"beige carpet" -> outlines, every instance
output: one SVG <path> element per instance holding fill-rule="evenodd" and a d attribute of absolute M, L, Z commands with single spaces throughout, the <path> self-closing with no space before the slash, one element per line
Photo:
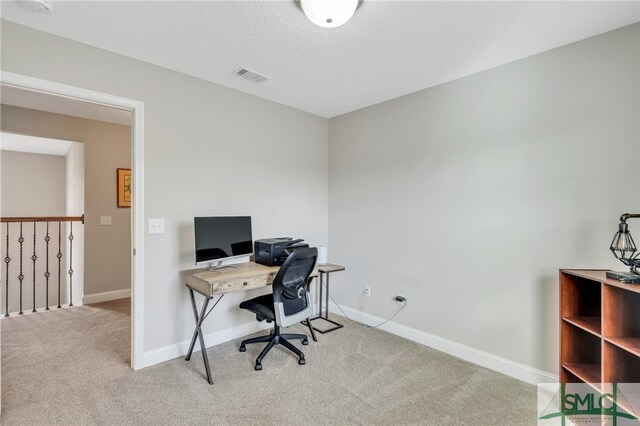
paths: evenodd
<path fill-rule="evenodd" d="M 238 341 L 229 342 L 208 350 L 216 383 L 212 387 L 205 381 L 201 353 L 195 353 L 190 363 L 180 358 L 136 372 L 129 370 L 130 336 L 129 299 L 2 320 L 2 425 L 44 424 L 125 425 L 195 424 L 378 425 L 416 424 L 427 425 L 514 425 L 535 424 L 536 391 L 534 387 L 387 333 L 348 322 L 342 330 L 319 336 L 320 341 L 303 347 L 308 365 L 299 366 L 295 356 L 277 347 L 264 359 L 262 372 L 253 371 L 254 360 L 263 345 L 249 345 L 246 353 L 238 352 Z"/>

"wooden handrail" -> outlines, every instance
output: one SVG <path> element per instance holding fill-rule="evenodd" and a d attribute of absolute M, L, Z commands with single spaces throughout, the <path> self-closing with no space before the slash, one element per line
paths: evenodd
<path fill-rule="evenodd" d="M 54 216 L 32 217 L 4 217 L 0 218 L 0 222 L 5 223 L 45 222 L 82 222 L 84 225 L 84 215 L 80 216 Z"/>

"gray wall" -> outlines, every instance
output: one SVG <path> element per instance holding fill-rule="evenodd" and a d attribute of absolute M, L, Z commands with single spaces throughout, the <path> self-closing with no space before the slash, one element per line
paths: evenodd
<path fill-rule="evenodd" d="M 131 208 L 117 208 L 116 197 L 116 168 L 131 168 L 131 128 L 127 126 L 10 106 L 2 105 L 0 127 L 4 131 L 42 137 L 75 141 L 84 143 L 84 212 L 85 216 L 84 235 L 85 240 L 84 259 L 84 295 L 131 288 Z M 112 216 L 112 226 L 100 226 L 100 216 Z M 63 201 L 63 208 L 60 214 L 65 214 L 66 206 Z M 8 207 L 3 201 L 3 209 Z"/>
<path fill-rule="evenodd" d="M 65 215 L 66 207 L 66 197 L 65 156 L 60 156 L 8 151 L 2 151 L 0 155 L 2 175 L 0 180 L 1 186 L 1 195 L 2 215 L 7 217 L 32 216 L 52 216 Z"/>
<path fill-rule="evenodd" d="M 392 300 L 397 290 L 406 294 L 409 305 L 394 321 L 429 333 L 550 372 L 558 373 L 558 268 L 625 268 L 614 260 L 608 248 L 621 213 L 640 208 L 638 185 L 640 176 L 639 25 L 634 25 L 332 119 L 330 123 L 329 246 L 330 260 L 348 265 L 347 271 L 332 278 L 332 295 L 337 302 L 358 309 L 364 284 L 372 286 L 372 298 L 366 300 L 366 312 L 387 319 L 398 308 Z M 629 224 L 637 236 L 640 224 Z"/>
<path fill-rule="evenodd" d="M 143 101 L 145 105 L 145 212 L 146 218 L 166 218 L 166 234 L 147 235 L 145 239 L 145 294 L 144 307 L 145 352 L 188 339 L 193 331 L 193 321 L 187 293 L 179 277 L 180 270 L 194 266 L 193 217 L 209 215 L 249 215 L 253 216 L 254 238 L 287 235 L 305 238 L 312 244 L 327 244 L 327 216 L 328 120 L 152 65 L 3 21 L 2 26 L 2 69 Z M 215 319 L 205 325 L 205 333 L 244 323 L 255 323 L 255 317 L 236 308 L 240 300 L 256 294 L 234 294 L 224 298 L 216 308 Z"/>
<path fill-rule="evenodd" d="M 66 214 L 66 164 L 64 156 L 7 151 L 0 151 L 1 174 L 0 185 L 2 216 L 7 217 L 57 216 Z M 17 241 L 20 234 L 20 223 L 9 224 L 10 242 L 9 257 L 11 261 L 9 265 L 9 279 L 10 287 L 8 305 L 8 312 L 18 312 L 20 308 L 20 297 L 18 276 L 19 270 L 20 246 Z M 30 258 L 34 251 L 33 240 L 33 223 L 24 223 L 23 228 L 24 237 L 23 250 L 23 273 L 24 277 L 22 294 L 24 311 L 29 312 L 32 308 L 32 288 L 33 264 Z M 44 307 L 46 303 L 45 279 L 43 276 L 47 254 L 44 241 L 46 230 L 46 224 L 40 223 L 36 226 L 37 238 L 35 252 L 39 259 L 36 268 L 36 308 Z M 0 296 L 1 311 L 5 313 L 5 276 L 7 264 L 3 261 L 0 267 L 0 277 L 2 277 L 2 289 Z M 49 285 L 49 302 L 57 301 L 57 281 L 54 276 Z M 0 241 L 2 241 L 2 259 L 6 254 L 5 244 L 7 229 L 3 223 L 0 232 Z M 57 244 L 49 252 L 49 263 L 52 271 L 55 271 Z M 61 285 L 61 300 L 65 303 L 67 294 L 66 276 L 62 276 Z M 54 243 L 57 234 L 52 227 L 51 232 Z"/>
<path fill-rule="evenodd" d="M 134 60 L 3 21 L 2 26 L 2 69 L 145 101 L 145 159 L 146 217 L 167 219 L 167 234 L 146 236 L 145 351 L 188 339 L 193 321 L 178 271 L 193 265 L 193 217 L 199 215 L 253 215 L 254 238 L 281 235 L 301 236 L 313 244 L 327 244 L 327 204 L 330 212 L 330 261 L 347 264 L 347 271 L 332 277 L 332 293 L 336 301 L 357 308 L 363 284 L 373 286 L 373 297 L 367 301 L 367 312 L 386 318 L 396 310 L 391 298 L 397 290 L 406 293 L 410 305 L 395 319 L 402 324 L 548 371 L 556 372 L 558 335 L 557 270 L 562 267 L 617 267 L 607 249 L 620 212 L 639 209 L 638 26 L 626 28 L 333 119 L 330 126 L 325 119 Z M 236 306 L 247 294 L 226 296 L 217 308 L 216 321 L 207 322 L 205 333 L 255 320 Z M 327 182 L 328 155 L 332 163 Z"/>

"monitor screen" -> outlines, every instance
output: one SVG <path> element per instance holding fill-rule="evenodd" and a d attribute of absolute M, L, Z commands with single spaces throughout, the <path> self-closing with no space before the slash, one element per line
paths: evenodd
<path fill-rule="evenodd" d="M 251 216 L 239 216 L 235 217 L 194 217 L 196 259 L 196 263 L 211 260 L 221 259 L 229 257 L 251 254 L 253 251 Z"/>

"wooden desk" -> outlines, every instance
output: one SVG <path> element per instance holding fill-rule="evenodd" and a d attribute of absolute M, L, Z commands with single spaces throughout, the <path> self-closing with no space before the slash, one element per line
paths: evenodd
<path fill-rule="evenodd" d="M 270 286 L 280 268 L 279 266 L 267 266 L 251 262 L 228 265 L 233 266 L 211 271 L 207 268 L 203 268 L 184 271 L 182 273 L 185 284 L 189 290 L 196 326 L 193 334 L 188 352 L 185 358 L 189 362 L 197 339 L 199 340 L 206 372 L 209 384 L 213 384 L 213 378 L 211 373 L 202 331 L 201 327 L 204 320 L 220 301 L 225 294 Z M 194 291 L 204 297 L 204 301 L 199 312 L 196 304 Z M 207 313 L 208 304 L 215 296 L 219 297 Z M 311 277 L 318 277 L 318 267 L 312 272 Z M 311 334 L 314 340 L 317 341 L 315 334 Z M 309 327 L 312 333 L 314 328 Z"/>
<path fill-rule="evenodd" d="M 251 262 L 231 265 L 234 268 L 226 268 L 212 271 L 206 268 L 184 271 L 185 283 L 187 287 L 196 291 L 206 297 L 247 290 L 271 285 L 276 275 L 280 268 L 279 266 L 267 266 Z"/>

